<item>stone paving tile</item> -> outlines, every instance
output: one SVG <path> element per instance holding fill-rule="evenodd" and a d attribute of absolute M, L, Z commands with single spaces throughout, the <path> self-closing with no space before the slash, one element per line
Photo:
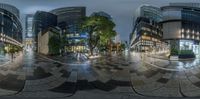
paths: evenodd
<path fill-rule="evenodd" d="M 143 80 L 132 80 L 133 87 L 134 86 L 144 86 L 145 84 Z"/>
<path fill-rule="evenodd" d="M 157 82 L 165 84 L 170 80 L 166 78 L 161 78 L 157 80 Z"/>
<path fill-rule="evenodd" d="M 198 82 L 193 83 L 194 85 L 200 88 L 200 81 Z"/>
<path fill-rule="evenodd" d="M 117 86 L 112 83 L 110 83 L 110 80 L 105 83 L 98 80 L 91 82 L 91 85 L 95 88 L 103 91 L 107 91 L 107 92 L 112 90 L 116 88 L 116 87 Z"/>
<path fill-rule="evenodd" d="M 191 71 L 194 75 L 199 74 L 200 71 L 197 69 L 193 69 L 195 70 L 191 70 Z"/>
<path fill-rule="evenodd" d="M 173 74 L 171 73 L 168 73 L 164 74 L 162 78 L 164 78 L 168 79 L 172 78 Z"/>
<path fill-rule="evenodd" d="M 76 89 L 76 83 L 74 82 L 66 82 L 61 85 L 50 90 L 50 91 L 55 92 L 64 93 L 68 93 L 72 94 L 75 93 Z"/>
<path fill-rule="evenodd" d="M 112 74 L 112 79 L 124 81 L 130 81 L 130 75 L 128 70 L 122 70 L 124 71 L 119 71 Z"/>
<path fill-rule="evenodd" d="M 40 79 L 48 77 L 52 75 L 53 74 L 47 73 L 40 67 L 38 67 L 34 70 L 33 74 L 35 75 L 31 76 L 27 76 L 28 81 L 29 80 Z"/>
<path fill-rule="evenodd" d="M 200 73 L 197 73 L 194 75 L 200 79 Z"/>
<path fill-rule="evenodd" d="M 149 70 L 147 71 L 146 71 L 142 74 L 144 74 L 146 78 L 150 78 L 158 73 L 158 71 L 155 71 Z"/>
<path fill-rule="evenodd" d="M 151 95 L 156 96 L 169 97 L 184 97 L 179 93 L 179 89 L 177 88 L 169 88 L 163 87 L 159 89 L 154 91 L 150 94 L 148 95 L 150 95 L 153 96 Z M 146 93 L 145 92 L 145 94 L 146 94 Z"/>
<path fill-rule="evenodd" d="M 72 71 L 70 75 L 67 79 L 68 82 L 76 82 L 77 80 L 77 71 Z"/>
<path fill-rule="evenodd" d="M 40 82 L 40 80 L 26 80 L 26 84 L 29 85 L 38 85 Z"/>
<path fill-rule="evenodd" d="M 187 78 L 193 83 L 199 82 L 200 80 L 200 79 L 195 76 L 191 76 Z"/>
<path fill-rule="evenodd" d="M 57 87 L 66 82 L 67 79 L 65 78 L 63 78 L 61 79 L 49 82 L 48 85 L 52 88 L 50 89 Z"/>
<path fill-rule="evenodd" d="M 183 93 L 186 92 L 188 92 L 194 90 L 200 90 L 200 88 L 196 86 L 191 82 L 189 80 L 185 79 L 186 80 L 180 80 L 180 84 L 181 90 Z"/>
<path fill-rule="evenodd" d="M 192 90 L 190 91 L 186 91 L 185 93 L 185 91 L 182 93 L 188 97 L 197 97 L 198 96 L 199 98 L 200 94 L 200 90 Z"/>
<path fill-rule="evenodd" d="M 35 99 L 40 97 L 41 98 L 46 98 L 44 99 L 49 98 L 47 99 L 51 98 L 55 99 L 56 98 L 63 98 L 61 97 L 65 98 L 70 95 L 72 94 L 63 93 L 65 94 L 61 93 L 57 93 L 49 91 L 41 91 L 39 92 L 23 92 L 17 95 L 16 97 L 19 97 L 23 99 L 23 97 L 34 98 L 35 98 Z"/>
<path fill-rule="evenodd" d="M 150 78 L 146 79 L 145 80 L 146 83 L 149 83 L 154 82 L 163 77 L 163 74 L 159 72 L 160 73 L 158 73 Z"/>
<path fill-rule="evenodd" d="M 17 80 L 24 80 L 25 81 L 26 80 L 25 75 L 19 75 L 17 78 Z"/>
<path fill-rule="evenodd" d="M 134 86 L 134 83 L 133 86 L 135 89 L 136 90 L 141 93 L 146 92 L 150 92 L 154 90 L 156 90 L 160 88 L 164 87 L 164 85 L 160 83 L 154 82 L 153 82 L 149 84 L 145 84 L 142 86 Z"/>
<path fill-rule="evenodd" d="M 3 96 L 12 95 L 17 93 L 17 91 L 5 90 L 0 90 L 0 96 Z"/>
<path fill-rule="evenodd" d="M 165 87 L 168 88 L 179 88 L 179 80 L 173 79 L 171 80 L 170 80 L 166 83 Z"/>
<path fill-rule="evenodd" d="M 69 78 L 68 77 L 70 76 L 70 72 L 65 70 L 60 70 L 61 74 L 62 73 L 61 77 Z"/>
<path fill-rule="evenodd" d="M 4 78 L 4 79 L 0 81 L 0 88 L 9 90 L 18 91 L 22 89 L 24 85 L 25 81 L 24 80 L 20 80 L 16 78 L 18 77 L 16 75 L 12 75 L 10 74 L 5 77 L 7 78 Z"/>
<path fill-rule="evenodd" d="M 134 94 L 134 92 L 131 87 L 118 87 L 116 88 L 110 92 L 113 93 L 111 92 L 115 93 L 117 92 L 120 93 L 127 93 Z"/>

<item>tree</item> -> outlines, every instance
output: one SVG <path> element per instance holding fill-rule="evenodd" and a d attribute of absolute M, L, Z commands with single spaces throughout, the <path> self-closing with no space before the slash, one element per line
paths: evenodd
<path fill-rule="evenodd" d="M 125 50 L 126 48 L 126 44 L 124 43 L 123 42 L 120 46 L 121 51 Z"/>
<path fill-rule="evenodd" d="M 173 48 L 169 51 L 172 53 L 169 54 L 174 55 L 178 55 L 179 51 L 175 48 Z"/>
<path fill-rule="evenodd" d="M 61 54 L 62 56 L 65 50 L 65 45 L 68 45 L 68 41 L 67 41 L 65 36 L 67 35 L 61 35 L 60 40 L 60 46 L 61 50 Z"/>
<path fill-rule="evenodd" d="M 52 54 L 58 54 L 60 51 L 61 44 L 61 40 L 60 40 L 58 35 L 57 37 L 55 33 L 54 35 L 50 37 L 48 44 L 49 48 L 49 53 Z"/>
<path fill-rule="evenodd" d="M 106 39 L 107 41 L 107 35 L 109 38 L 110 34 L 114 33 L 113 32 L 113 27 L 114 29 L 115 25 L 112 21 L 105 17 L 101 16 L 89 16 L 91 17 L 86 17 L 84 20 L 83 24 L 82 25 L 82 29 L 86 32 L 88 33 L 88 43 L 90 51 L 90 54 L 93 55 L 93 51 L 95 47 L 99 44 L 99 41 L 103 41 Z M 101 42 L 103 43 L 105 42 Z"/>
<path fill-rule="evenodd" d="M 108 31 L 100 35 L 100 45 L 99 43 L 100 47 L 104 46 L 108 47 L 105 49 L 111 49 L 112 46 L 111 46 L 113 42 L 112 43 L 112 38 L 116 36 L 117 33 L 115 32 L 117 31 L 111 30 L 109 31 Z"/>
<path fill-rule="evenodd" d="M 13 62 L 14 54 L 14 53 L 18 52 L 24 49 L 22 47 L 10 44 L 8 44 L 7 46 L 6 44 L 6 48 L 5 51 L 9 54 L 11 55 L 11 59 Z"/>

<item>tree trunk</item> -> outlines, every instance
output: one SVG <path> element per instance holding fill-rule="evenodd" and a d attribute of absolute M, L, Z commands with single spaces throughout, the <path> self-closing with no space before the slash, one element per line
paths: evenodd
<path fill-rule="evenodd" d="M 92 57 L 93 55 L 93 49 L 94 48 L 90 47 L 90 53 Z"/>

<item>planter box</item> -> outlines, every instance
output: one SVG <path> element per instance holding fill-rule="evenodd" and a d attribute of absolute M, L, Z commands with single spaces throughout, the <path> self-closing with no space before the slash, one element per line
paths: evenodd
<path fill-rule="evenodd" d="M 179 60 L 179 56 L 170 56 L 170 60 Z"/>

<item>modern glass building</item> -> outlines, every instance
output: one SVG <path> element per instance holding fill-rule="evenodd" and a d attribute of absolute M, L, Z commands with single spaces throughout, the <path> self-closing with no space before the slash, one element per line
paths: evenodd
<path fill-rule="evenodd" d="M 19 10 L 15 7 L 11 5 L 5 4 L 0 3 L 0 47 L 2 48 L 4 45 L 9 44 L 10 44 L 22 47 L 22 28 L 19 15 Z"/>
<path fill-rule="evenodd" d="M 165 50 L 161 48 L 164 48 L 165 44 L 162 40 L 162 37 L 163 35 L 161 26 L 159 22 L 161 22 L 163 17 L 160 9 L 159 8 L 147 5 L 142 5 L 144 6 L 139 7 L 136 12 L 135 15 L 133 27 L 133 30 L 131 34 L 130 35 L 130 48 L 133 50 L 143 52 L 150 51 L 163 50 Z"/>
<path fill-rule="evenodd" d="M 29 50 L 27 49 L 32 49 L 34 46 L 34 37 L 32 28 L 33 26 L 33 14 L 28 14 L 26 15 L 25 24 L 25 40 L 24 44 L 26 49 Z"/>
<path fill-rule="evenodd" d="M 98 11 L 100 12 L 95 12 L 90 15 L 93 16 L 102 16 L 108 18 L 109 20 L 113 20 L 112 19 L 111 15 L 110 15 L 107 13 L 103 11 Z"/>
<path fill-rule="evenodd" d="M 38 11 L 34 14 L 33 19 L 33 23 L 32 21 L 33 25 L 32 28 L 33 32 L 32 30 L 34 36 L 36 48 L 37 49 L 38 36 L 39 32 L 46 32 L 50 26 L 51 27 L 57 26 L 57 16 L 49 12 L 42 11 Z"/>
<path fill-rule="evenodd" d="M 169 42 L 170 44 L 171 49 L 175 49 L 180 51 L 183 50 L 190 50 L 194 52 L 192 53 L 198 54 L 200 53 L 199 49 L 200 33 L 199 34 L 200 30 L 200 4 L 198 3 L 172 3 L 168 6 L 161 7 L 162 12 L 164 17 L 163 18 L 163 23 L 162 21 L 163 29 L 163 39 Z"/>
<path fill-rule="evenodd" d="M 25 29 L 26 31 L 25 38 L 33 38 L 34 36 L 32 31 L 33 21 L 33 14 L 28 14 L 27 13 L 26 18 L 25 22 L 26 20 L 25 25 Z"/>
<path fill-rule="evenodd" d="M 20 16 L 20 11 L 14 6 L 8 4 L 0 3 L 0 8 L 3 9 L 7 10 L 8 11 L 14 15 L 19 18 Z"/>
<path fill-rule="evenodd" d="M 51 11 L 50 12 L 56 15 L 57 15 L 58 21 L 58 28 L 59 26 L 62 30 L 62 34 L 66 40 L 66 43 L 64 47 L 65 51 L 66 52 L 70 52 L 85 51 L 87 49 L 87 45 L 85 40 L 87 39 L 87 35 L 86 33 L 81 31 L 80 26 L 81 23 L 83 18 L 86 16 L 86 7 L 65 7 L 61 8 L 58 8 Z"/>

